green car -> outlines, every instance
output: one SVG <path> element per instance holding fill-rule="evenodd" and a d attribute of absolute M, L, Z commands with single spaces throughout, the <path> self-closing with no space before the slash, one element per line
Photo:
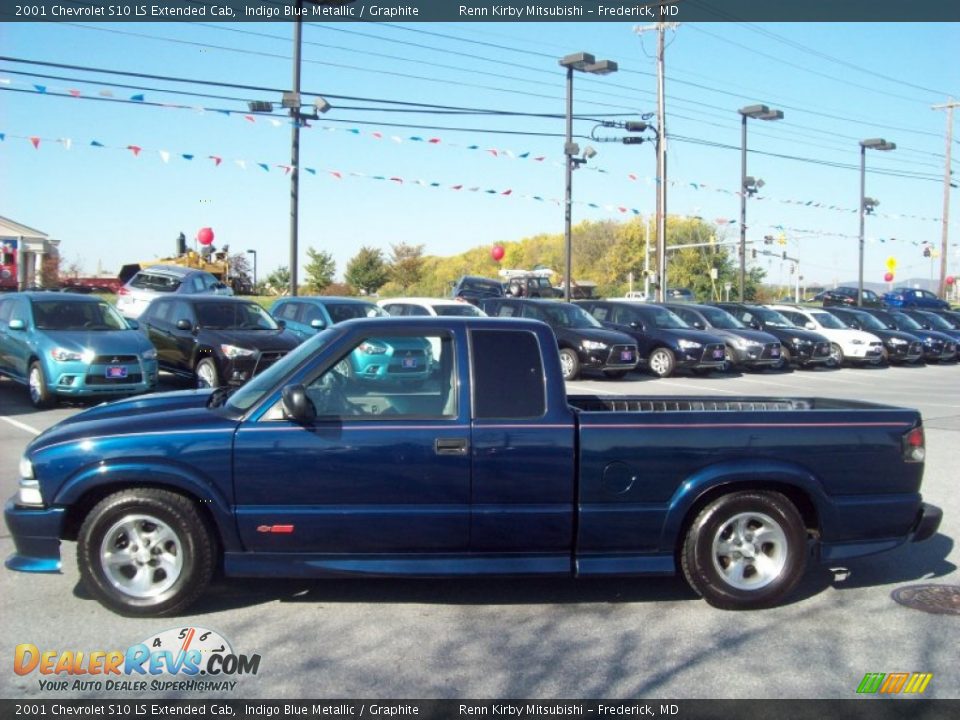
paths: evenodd
<path fill-rule="evenodd" d="M 146 392 L 154 388 L 158 380 L 157 352 L 146 337 L 117 313 L 111 305 L 95 297 L 49 292 L 24 292 L 0 297 L 0 374 L 28 386 L 31 401 L 38 409 L 52 404 L 57 397 L 128 395 Z"/>

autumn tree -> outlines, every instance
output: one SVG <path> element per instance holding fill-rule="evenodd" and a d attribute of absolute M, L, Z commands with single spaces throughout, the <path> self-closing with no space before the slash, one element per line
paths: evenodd
<path fill-rule="evenodd" d="M 419 283 L 422 277 L 424 264 L 423 253 L 424 244 L 410 245 L 406 243 L 399 243 L 391 246 L 390 268 L 390 280 L 398 286 L 401 292 L 405 292 Z"/>

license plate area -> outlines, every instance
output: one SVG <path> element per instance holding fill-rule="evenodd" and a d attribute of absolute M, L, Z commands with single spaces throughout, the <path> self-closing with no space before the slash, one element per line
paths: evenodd
<path fill-rule="evenodd" d="M 108 379 L 123 379 L 127 377 L 127 368 L 123 366 L 107 366 L 105 372 L 105 377 Z"/>

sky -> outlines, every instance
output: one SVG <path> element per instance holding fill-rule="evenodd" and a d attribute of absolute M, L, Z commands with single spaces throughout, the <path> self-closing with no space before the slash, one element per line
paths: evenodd
<path fill-rule="evenodd" d="M 339 277 L 361 246 L 424 245 L 425 254 L 446 256 L 563 229 L 565 74 L 557 59 L 580 50 L 619 63 L 617 74 L 574 77 L 575 140 L 599 153 L 573 175 L 573 222 L 627 219 L 655 211 L 655 145 L 590 140 L 622 137 L 622 130 L 598 127 L 600 120 L 635 120 L 656 110 L 655 33 L 638 33 L 636 23 L 308 23 L 303 27 L 302 86 L 305 104 L 322 95 L 332 108 L 301 133 L 300 274 L 308 247 L 332 253 Z M 64 261 L 110 274 L 126 263 L 170 255 L 180 231 L 192 242 L 201 228 L 213 228 L 216 246 L 256 251 L 260 278 L 289 260 L 291 130 L 278 101 L 292 83 L 293 26 L 289 23 L 0 23 L 0 55 L 30 62 L 0 61 L 0 215 L 59 238 Z M 865 281 L 881 282 L 892 257 L 898 278 L 939 276 L 939 263 L 922 256 L 923 242 L 940 247 L 947 114 L 930 106 L 960 98 L 960 25 L 947 23 L 684 23 L 668 32 L 665 59 L 669 215 L 697 216 L 717 225 L 721 242 L 739 238 L 741 121 L 737 109 L 760 102 L 785 113 L 781 122 L 748 121 L 748 174 L 765 182 L 747 208 L 748 239 L 761 249 L 763 235 L 784 236 L 788 255 L 799 258 L 805 285 L 830 285 L 857 277 L 860 139 L 881 137 L 898 145 L 893 152 L 866 151 L 866 195 L 881 201 L 875 214 L 866 218 Z M 960 190 L 952 191 L 948 274 L 960 274 Z M 762 255 L 755 261 L 773 282 L 791 283 L 790 263 Z M 249 100 L 274 101 L 273 116 L 249 115 Z M 953 172 L 960 161 L 959 132 L 953 142 Z M 123 76 L 119 71 L 172 79 Z"/>

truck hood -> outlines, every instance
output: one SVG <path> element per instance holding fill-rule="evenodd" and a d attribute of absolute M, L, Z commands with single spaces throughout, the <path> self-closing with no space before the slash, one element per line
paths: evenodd
<path fill-rule="evenodd" d="M 207 410 L 207 403 L 212 389 L 203 389 L 150 394 L 112 402 L 103 403 L 61 421 L 38 436 L 28 445 L 27 452 L 33 453 L 51 445 L 103 436 L 141 434 L 213 426 L 222 426 L 224 419 L 218 412 Z"/>

